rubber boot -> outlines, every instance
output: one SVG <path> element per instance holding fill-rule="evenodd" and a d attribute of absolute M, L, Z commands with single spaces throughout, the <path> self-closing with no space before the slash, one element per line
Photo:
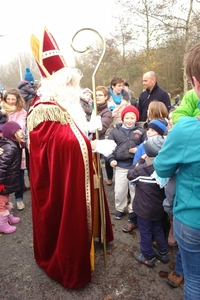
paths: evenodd
<path fill-rule="evenodd" d="M 0 216 L 0 232 L 7 234 L 9 234 L 15 232 L 17 228 L 14 226 L 10 226 L 8 222 L 8 216 Z"/>
<path fill-rule="evenodd" d="M 173 222 L 174 221 L 170 220 L 170 229 L 168 237 L 168 244 L 173 247 L 178 245 L 177 244 L 177 243 L 174 237 L 173 230 Z"/>
<path fill-rule="evenodd" d="M 10 225 L 19 223 L 20 222 L 20 218 L 18 217 L 14 217 L 11 210 L 9 210 L 10 214 L 8 216 L 8 221 Z"/>

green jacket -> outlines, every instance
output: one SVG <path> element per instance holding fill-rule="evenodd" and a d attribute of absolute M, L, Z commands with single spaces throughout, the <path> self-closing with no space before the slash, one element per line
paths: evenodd
<path fill-rule="evenodd" d="M 191 90 L 187 92 L 183 98 L 180 104 L 172 113 L 172 120 L 173 124 L 176 124 L 181 117 L 186 116 L 195 117 L 200 116 L 200 107 L 198 107 L 198 101 L 200 106 L 200 101 L 194 90 Z"/>
<path fill-rule="evenodd" d="M 178 169 L 176 180 L 176 192 L 174 201 L 173 212 L 174 216 L 181 222 L 194 228 L 200 229 L 200 144 L 199 140 L 200 130 L 200 121 L 198 118 L 190 117 L 184 117 L 177 122 L 169 132 L 164 144 L 154 161 L 153 165 L 158 175 L 163 178 L 172 177 L 177 169 Z"/>

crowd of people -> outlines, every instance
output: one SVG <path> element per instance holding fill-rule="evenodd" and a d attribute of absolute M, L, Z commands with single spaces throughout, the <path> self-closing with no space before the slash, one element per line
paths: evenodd
<path fill-rule="evenodd" d="M 175 269 L 168 275 L 167 281 L 170 286 L 177 287 L 184 281 L 184 299 L 200 299 L 200 193 L 198 129 L 200 125 L 200 75 L 199 71 L 200 43 L 191 48 L 185 57 L 184 63 L 188 80 L 192 89 L 186 93 L 179 105 L 172 107 L 168 92 L 158 86 L 155 71 L 148 71 L 143 76 L 143 89 L 137 102 L 126 81 L 117 76 L 113 77 L 109 86 L 97 86 L 94 92 L 88 88 L 80 89 L 81 72 L 67 66 L 51 33 L 45 28 L 42 43 L 32 36 L 32 47 L 42 78 L 38 88 L 34 88 L 34 78 L 29 67 L 25 71 L 24 78 L 16 88 L 8 89 L 1 98 L 0 113 L 0 232 L 10 234 L 16 231 L 20 218 L 13 216 L 13 204 L 9 202 L 9 194 L 15 193 L 16 207 L 19 211 L 25 208 L 23 200 L 24 188 L 24 170 L 28 171 L 31 187 L 34 252 L 36 263 L 42 267 L 49 276 L 67 288 L 78 289 L 91 282 L 91 272 L 94 268 L 94 239 L 105 244 L 112 242 L 114 238 L 107 196 L 105 191 L 100 159 L 104 161 L 107 178 L 106 185 L 114 187 L 115 207 L 115 219 L 120 221 L 128 212 L 128 220 L 122 228 L 123 233 L 128 233 L 138 228 L 140 236 L 140 251 L 135 252 L 136 261 L 150 268 L 154 268 L 156 259 L 167 264 L 170 260 L 169 245 L 177 248 Z M 47 51 L 45 56 L 37 55 L 41 51 Z M 47 55 L 50 50 L 56 50 L 54 55 Z"/>

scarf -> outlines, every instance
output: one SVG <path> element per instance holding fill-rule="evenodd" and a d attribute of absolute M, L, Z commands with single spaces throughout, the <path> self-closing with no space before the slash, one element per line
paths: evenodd
<path fill-rule="evenodd" d="M 2 108 L 7 112 L 5 113 L 9 114 L 17 110 L 17 108 L 18 107 L 9 105 L 4 101 L 1 102 Z"/>
<path fill-rule="evenodd" d="M 121 104 L 122 94 L 120 93 L 117 95 L 114 94 L 112 88 L 110 88 L 109 91 L 112 97 L 114 102 L 116 103 L 114 104 Z"/>

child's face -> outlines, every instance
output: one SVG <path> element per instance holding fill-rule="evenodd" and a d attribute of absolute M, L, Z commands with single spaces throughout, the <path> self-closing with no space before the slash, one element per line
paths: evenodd
<path fill-rule="evenodd" d="M 128 128 L 130 128 L 134 126 L 137 120 L 136 114 L 132 112 L 127 112 L 124 117 L 124 122 L 123 120 L 124 125 Z"/>
<path fill-rule="evenodd" d="M 91 99 L 91 94 L 89 93 L 84 93 L 84 99 L 89 100 Z"/>
<path fill-rule="evenodd" d="M 15 134 L 16 134 L 16 135 L 20 140 L 23 139 L 25 138 L 23 137 L 25 137 L 23 132 L 22 129 L 18 129 L 20 130 L 17 130 Z"/>
<path fill-rule="evenodd" d="M 148 138 L 159 135 L 158 132 L 156 132 L 153 128 L 149 128 L 148 130 L 147 128 L 147 138 Z"/>
<path fill-rule="evenodd" d="M 17 102 L 17 99 L 15 95 L 9 94 L 8 94 L 6 98 L 6 103 L 11 106 L 15 106 Z"/>

